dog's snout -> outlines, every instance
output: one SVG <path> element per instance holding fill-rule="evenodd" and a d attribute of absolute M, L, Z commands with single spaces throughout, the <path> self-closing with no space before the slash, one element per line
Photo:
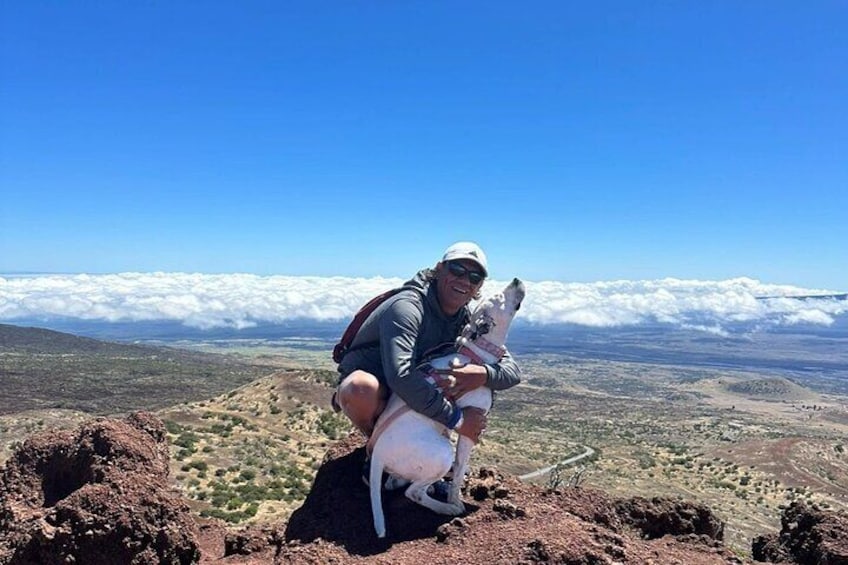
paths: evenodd
<path fill-rule="evenodd" d="M 515 287 L 516 291 L 520 297 L 521 301 L 525 295 L 525 286 L 523 282 L 518 278 L 514 278 L 510 284 L 510 286 Z"/>

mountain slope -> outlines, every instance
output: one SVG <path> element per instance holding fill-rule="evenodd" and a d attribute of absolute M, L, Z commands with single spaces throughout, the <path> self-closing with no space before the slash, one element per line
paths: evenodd
<path fill-rule="evenodd" d="M 250 381 L 268 372 L 267 368 L 254 366 L 233 358 L 166 348 L 106 342 L 38 328 L 26 328 L 0 324 L 0 415 L 38 409 L 61 408 L 100 414 L 109 414 L 139 409 L 153 409 L 216 395 Z"/>
<path fill-rule="evenodd" d="M 149 352 L 149 348 L 141 346 L 108 342 L 36 327 L 23 327 L 5 324 L 0 324 L 0 352 L 46 354 L 91 353 L 98 353 L 112 355 L 141 355 Z"/>

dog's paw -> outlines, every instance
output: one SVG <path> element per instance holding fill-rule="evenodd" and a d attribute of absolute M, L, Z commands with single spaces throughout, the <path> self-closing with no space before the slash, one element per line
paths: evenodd
<path fill-rule="evenodd" d="M 452 486 L 448 494 L 447 501 L 449 504 L 456 505 L 462 507 L 464 512 L 464 505 L 462 501 L 461 496 L 460 488 L 457 486 Z"/>

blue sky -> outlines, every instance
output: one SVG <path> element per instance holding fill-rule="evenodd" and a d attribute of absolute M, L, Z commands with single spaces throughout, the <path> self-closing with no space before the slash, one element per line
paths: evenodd
<path fill-rule="evenodd" d="M 89 2 L 5 1 L 0 18 L 0 272 L 112 273 L 153 271 L 276 275 L 405 276 L 436 261 L 444 247 L 458 239 L 475 239 L 487 250 L 495 278 L 571 281 L 752 278 L 770 283 L 848 291 L 848 5 L 843 2 L 462 2 Z"/>

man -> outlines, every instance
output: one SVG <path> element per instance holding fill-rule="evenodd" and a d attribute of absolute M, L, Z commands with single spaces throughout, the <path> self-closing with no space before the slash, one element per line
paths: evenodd
<path fill-rule="evenodd" d="M 440 389 L 427 382 L 415 368 L 423 361 L 452 346 L 468 320 L 470 301 L 477 296 L 488 273 L 486 256 L 480 247 L 470 242 L 459 242 L 450 246 L 433 269 L 423 269 L 404 285 L 404 289 L 381 304 L 364 322 L 339 365 L 341 380 L 333 399 L 334 403 L 366 437 L 371 435 L 377 419 L 384 408 L 390 391 L 396 393 L 411 408 L 478 442 L 486 423 L 485 415 L 474 408 L 459 410 L 445 397 Z M 497 365 L 468 365 L 451 370 L 457 381 L 451 392 L 455 397 L 485 384 L 494 391 L 510 388 L 520 382 L 520 368 L 507 352 Z"/>

